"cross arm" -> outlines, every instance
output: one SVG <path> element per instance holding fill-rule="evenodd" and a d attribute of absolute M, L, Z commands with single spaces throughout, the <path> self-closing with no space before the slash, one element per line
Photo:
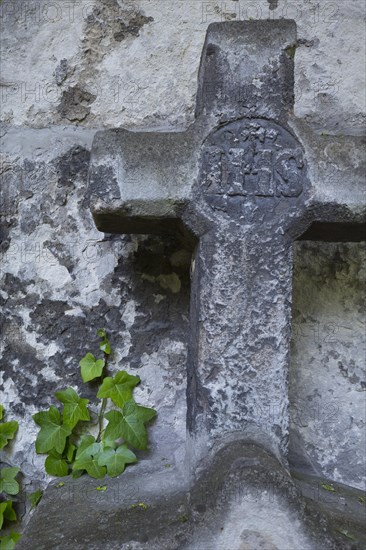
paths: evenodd
<path fill-rule="evenodd" d="M 305 149 L 309 175 L 312 185 L 312 194 L 306 210 L 307 224 L 311 227 L 303 234 L 302 239 L 332 241 L 361 241 L 366 239 L 366 206 L 365 183 L 366 163 L 365 152 L 365 138 L 360 136 L 328 135 L 316 133 L 300 120 L 293 120 L 292 124 Z"/>
<path fill-rule="evenodd" d="M 180 221 L 180 212 L 189 200 L 192 186 L 198 175 L 199 169 L 199 147 L 200 133 L 197 129 L 180 132 L 134 132 L 121 129 L 98 132 L 94 138 L 89 173 L 89 186 L 88 191 L 90 206 L 97 228 L 102 231 L 110 233 L 159 233 L 172 230 Z"/>

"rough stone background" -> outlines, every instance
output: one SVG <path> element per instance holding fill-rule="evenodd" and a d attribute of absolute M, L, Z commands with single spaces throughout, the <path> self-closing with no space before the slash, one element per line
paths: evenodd
<path fill-rule="evenodd" d="M 364 489 L 366 480 L 364 451 L 366 443 L 365 392 L 366 386 L 365 359 L 366 349 L 365 324 L 366 252 L 364 243 L 321 243 L 304 241 L 295 244 L 293 300 L 293 324 L 292 357 L 290 375 L 291 428 L 290 435 L 290 459 L 314 474 L 322 474 L 334 480 Z"/>
<path fill-rule="evenodd" d="M 249 0 L 206 1 L 192 0 L 62 0 L 50 2 L 46 0 L 2 0 L 1 14 L 3 65 L 2 69 L 3 121 L 16 126 L 44 127 L 53 124 L 80 124 L 88 127 L 175 128 L 193 121 L 198 67 L 207 25 L 215 21 L 278 18 L 293 18 L 298 26 L 295 72 L 296 103 L 295 114 L 322 132 L 360 135 L 365 119 L 364 73 L 361 69 L 365 53 L 364 0 L 338 0 L 320 3 L 316 0 L 283 1 Z"/>
<path fill-rule="evenodd" d="M 154 468 L 176 465 L 182 469 L 185 434 L 185 367 L 189 282 L 189 255 L 178 243 L 143 237 L 115 237 L 97 232 L 85 204 L 86 171 L 94 131 L 107 127 L 183 129 L 193 120 L 199 61 L 208 24 L 215 21 L 288 17 L 295 19 L 298 26 L 295 63 L 296 91 L 295 115 L 319 133 L 359 136 L 364 130 L 365 106 L 363 73 L 365 3 L 361 0 L 326 2 L 321 5 L 316 1 L 276 2 L 149 0 L 121 2 L 116 0 L 54 1 L 3 0 L 0 6 L 0 25 L 2 37 L 1 109 L 2 113 L 1 174 L 1 304 L 5 314 L 2 323 L 2 399 L 10 416 L 19 420 L 21 427 L 16 440 L 4 457 L 6 462 L 20 466 L 27 482 L 44 480 L 43 457 L 36 456 L 33 447 L 36 430 L 30 415 L 49 404 L 54 391 L 65 385 L 79 385 L 78 362 L 87 349 L 93 349 L 95 327 L 107 326 L 116 352 L 114 364 L 138 373 L 144 382 L 138 392 L 141 402 L 159 409 L 159 417 L 151 429 L 151 453 L 141 458 L 153 458 Z M 313 345 L 302 338 L 295 346 L 307 348 L 299 375 L 300 386 L 309 371 L 308 358 L 314 368 L 300 392 L 293 390 L 300 404 L 321 384 L 321 400 L 330 387 L 347 405 L 339 409 L 345 426 L 351 422 L 348 401 L 358 398 L 360 374 L 355 370 L 360 350 L 333 346 L 320 357 L 313 350 Z M 350 440 L 338 431 L 329 434 L 323 426 L 323 438 L 317 429 L 301 428 L 302 441 L 318 470 L 359 487 L 359 480 L 337 470 L 329 455 Z M 358 301 L 353 288 L 352 295 L 338 302 L 336 324 L 341 326 L 351 304 Z M 343 245 L 339 252 L 346 269 L 354 269 L 354 248 Z M 304 244 L 303 269 L 297 272 L 300 279 L 311 273 L 313 257 Z M 306 322 L 313 322 L 307 301 L 296 306 Z M 337 370 L 336 383 L 328 370 L 317 380 L 318 363 Z M 361 422 L 355 416 L 349 438 L 356 437 Z M 319 260 L 318 267 L 326 270 L 328 250 L 320 247 L 324 264 Z M 334 285 L 335 299 L 342 292 Z M 345 344 L 349 333 L 342 329 Z"/>
<path fill-rule="evenodd" d="M 128 237 L 106 235 L 96 230 L 89 210 L 85 205 L 85 185 L 92 131 L 67 128 L 62 132 L 50 130 L 14 129 L 7 132 L 1 148 L 12 160 L 12 165 L 4 174 L 3 181 L 14 195 L 2 194 L 7 212 L 3 229 L 0 300 L 3 313 L 2 330 L 2 399 L 10 416 L 19 419 L 20 430 L 5 459 L 22 467 L 22 473 L 34 480 L 42 480 L 44 457 L 33 454 L 37 428 L 30 415 L 54 402 L 53 393 L 66 386 L 80 387 L 84 396 L 93 399 L 96 390 L 81 383 L 78 362 L 88 350 L 98 355 L 98 339 L 95 332 L 98 327 L 105 327 L 109 333 L 112 346 L 115 351 L 109 366 L 110 373 L 119 368 L 125 368 L 141 377 L 143 384 L 134 392 L 140 403 L 159 408 L 159 420 L 150 428 L 151 450 L 160 469 L 177 463 L 181 467 L 184 461 L 180 449 L 185 440 L 186 388 L 185 362 L 186 356 L 185 335 L 188 323 L 190 255 L 177 242 L 144 236 Z M 141 453 L 141 459 L 150 458 L 148 453 Z M 154 441 L 159 442 L 154 454 Z"/>

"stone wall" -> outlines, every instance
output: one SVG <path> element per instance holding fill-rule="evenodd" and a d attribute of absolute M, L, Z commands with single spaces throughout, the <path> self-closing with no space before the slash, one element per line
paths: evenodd
<path fill-rule="evenodd" d="M 293 339 L 290 378 L 291 427 L 290 436 L 290 462 L 303 469 L 361 489 L 365 487 L 365 391 L 366 387 L 365 370 L 365 250 L 364 243 L 324 243 L 304 241 L 296 244 L 294 263 L 293 312 Z"/>
<path fill-rule="evenodd" d="M 3 401 L 10 415 L 20 421 L 20 431 L 4 460 L 22 468 L 26 482 L 44 479 L 43 458 L 35 455 L 33 444 L 37 430 L 30 415 L 50 404 L 53 392 L 63 386 L 79 386 L 78 361 L 87 350 L 96 351 L 94 330 L 103 325 L 110 331 L 112 344 L 116 351 L 114 364 L 139 374 L 143 382 L 137 393 L 142 402 L 158 409 L 159 418 L 151 429 L 151 453 L 143 457 L 153 460 L 154 468 L 162 468 L 162 463 L 177 464 L 178 472 L 184 468 L 186 360 L 186 333 L 188 324 L 189 252 L 180 243 L 156 238 L 111 236 L 96 231 L 85 200 L 89 153 L 95 131 L 102 128 L 181 129 L 193 121 L 199 59 L 209 22 L 239 19 L 294 18 L 298 26 L 295 63 L 295 116 L 319 134 L 361 135 L 365 113 L 361 64 L 363 59 L 365 6 L 362 0 L 328 2 L 321 6 L 316 1 L 276 2 L 148 0 L 122 2 L 115 0 L 62 1 L 5 0 L 0 5 L 3 61 L 1 81 L 2 116 L 1 169 L 1 303 L 4 310 L 2 353 Z M 360 486 L 347 472 L 337 473 L 319 439 L 308 431 L 303 435 L 306 447 L 317 446 L 311 455 L 322 472 Z M 358 393 L 349 364 L 336 357 L 331 359 L 343 363 L 337 370 L 337 379 Z M 349 444 L 338 432 L 329 437 L 333 446 Z M 309 270 L 313 259 L 305 247 L 301 261 Z M 331 381 L 322 376 L 323 391 Z M 343 162 L 342 149 L 335 159 Z M 314 373 L 310 385 L 317 386 Z M 302 399 L 295 388 L 295 399 Z"/>
<path fill-rule="evenodd" d="M 159 409 L 161 421 L 150 430 L 152 441 L 159 441 L 156 460 L 175 463 L 175 454 L 185 437 L 186 342 L 185 335 L 188 319 L 189 283 L 189 254 L 175 240 L 105 235 L 96 230 L 89 210 L 85 205 L 85 185 L 92 131 L 64 129 L 60 137 L 60 130 L 9 129 L 1 149 L 14 164 L 3 176 L 12 195 L 4 195 L 8 209 L 2 246 L 2 269 L 1 303 L 3 310 L 2 373 L 3 393 L 2 397 L 8 413 L 19 420 L 21 427 L 7 459 L 21 466 L 23 472 L 34 479 L 42 479 L 44 457 L 34 455 L 34 442 L 37 430 L 31 415 L 52 403 L 53 393 L 64 386 L 78 386 L 86 397 L 93 397 L 95 391 L 81 383 L 78 362 L 87 351 L 98 353 L 96 329 L 103 326 L 108 330 L 115 353 L 110 365 L 110 373 L 119 368 L 125 368 L 140 375 L 144 383 L 135 392 L 141 402 Z"/>
<path fill-rule="evenodd" d="M 365 49 L 364 28 L 365 5 L 362 0 L 333 1 L 320 4 L 315 0 L 301 0 L 296 2 L 257 0 L 198 1 L 194 0 L 65 0 L 61 1 L 35 0 L 3 0 L 1 7 L 1 24 L 3 32 L 3 58 L 2 77 L 3 121 L 11 125 L 41 128 L 50 125 L 81 125 L 86 127 L 177 128 L 193 121 L 198 66 L 208 24 L 215 21 L 288 18 L 296 20 L 299 40 L 296 46 L 295 81 L 296 102 L 295 114 L 321 132 L 357 135 L 362 133 L 365 113 L 364 74 L 361 68 Z M 17 75 L 13 71 L 16 58 Z"/>

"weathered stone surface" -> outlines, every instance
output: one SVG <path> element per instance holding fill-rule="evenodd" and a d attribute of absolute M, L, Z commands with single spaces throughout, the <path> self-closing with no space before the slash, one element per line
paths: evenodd
<path fill-rule="evenodd" d="M 268 439 L 277 452 L 286 453 L 288 431 L 287 406 L 287 368 L 289 339 L 291 276 L 290 268 L 291 242 L 286 233 L 302 233 L 295 226 L 304 214 L 309 191 L 305 162 L 300 144 L 290 132 L 277 123 L 260 119 L 239 119 L 218 128 L 218 123 L 252 113 L 257 102 L 257 114 L 284 120 L 291 101 L 293 61 L 287 50 L 296 39 L 296 30 L 292 21 L 273 22 L 229 23 L 209 26 L 201 64 L 197 105 L 197 122 L 184 133 L 133 133 L 121 130 L 96 135 L 89 176 L 91 208 L 99 230 L 116 232 L 167 231 L 166 223 L 180 220 L 192 235 L 200 239 L 193 262 L 190 353 L 188 361 L 188 425 L 191 435 L 195 437 L 194 453 L 203 456 L 214 440 L 230 432 L 245 432 L 258 441 Z M 243 93 L 248 81 L 247 66 L 258 75 L 262 87 L 249 111 L 237 100 L 237 93 Z M 272 423 L 258 412 L 271 394 L 278 401 L 283 418 Z M 276 45 L 271 64 L 267 65 L 269 43 L 274 40 Z M 221 85 L 231 85 L 226 96 L 221 94 Z M 244 95 L 252 95 L 253 89 L 247 88 Z M 206 96 L 208 85 L 213 95 Z"/>
<path fill-rule="evenodd" d="M 313 196 L 308 211 L 313 223 L 309 230 L 301 238 L 313 240 L 320 240 L 337 242 L 348 241 L 362 241 L 366 240 L 365 211 L 364 176 L 366 168 L 366 159 L 364 153 L 365 137 L 345 137 L 322 135 L 318 136 L 305 125 L 293 117 L 289 123 L 296 131 L 305 149 L 310 179 L 312 183 Z"/>
<path fill-rule="evenodd" d="M 224 27 L 219 23 L 210 25 L 203 49 L 198 81 L 196 116 L 213 114 L 219 122 L 235 118 L 256 116 L 277 120 L 286 119 L 288 112 L 293 111 L 294 95 L 293 50 L 296 43 L 296 25 L 294 21 L 285 20 L 274 25 L 272 21 L 250 22 L 244 25 L 237 22 L 227 22 Z"/>
<path fill-rule="evenodd" d="M 191 191 L 191 184 L 197 170 L 200 140 L 194 130 L 183 133 L 136 133 L 125 130 L 112 130 L 105 132 L 98 132 L 93 143 L 92 159 L 90 168 L 88 192 L 91 207 L 97 227 L 114 233 L 126 231 L 136 233 L 143 233 L 153 231 L 161 232 L 164 228 L 164 219 L 168 228 L 178 220 L 179 212 L 185 204 Z"/>
<path fill-rule="evenodd" d="M 366 383 L 364 366 L 365 352 L 365 270 L 366 260 L 364 243 L 320 243 L 304 241 L 296 244 L 294 262 L 293 317 L 293 339 L 290 368 L 290 401 L 291 405 L 290 454 L 289 458 L 292 466 L 317 475 L 323 475 L 331 479 L 365 490 L 365 395 Z"/>
<path fill-rule="evenodd" d="M 69 89 L 64 91 L 58 108 L 60 114 L 62 119 L 66 119 L 71 122 L 82 121 L 90 114 L 91 104 L 96 100 L 96 96 L 77 87 L 70 87 Z"/>
<path fill-rule="evenodd" d="M 147 232 L 182 231 L 179 221 L 199 240 L 194 256 L 192 269 L 191 336 L 188 363 L 188 428 L 195 439 L 194 452 L 203 455 L 215 439 L 228 432 L 244 433 L 260 442 L 267 440 L 278 453 L 286 454 L 288 433 L 287 392 L 291 290 L 291 243 L 315 223 L 349 224 L 357 229 L 365 218 L 365 205 L 325 191 L 322 173 L 318 174 L 321 184 L 317 192 L 318 180 L 309 181 L 304 150 L 287 125 L 286 119 L 291 103 L 293 64 L 291 49 L 296 37 L 293 22 L 261 22 L 215 24 L 209 27 L 201 62 L 197 100 L 197 119 L 187 131 L 174 133 L 113 131 L 98 134 L 94 143 L 89 176 L 91 207 L 98 229 L 114 232 Z M 317 153 L 313 144 L 311 151 L 312 168 L 324 166 L 323 158 L 342 145 L 338 138 L 325 140 Z M 352 158 L 355 169 L 350 187 L 359 190 L 361 178 L 360 156 L 361 140 L 354 139 L 356 146 Z M 251 108 L 246 97 L 255 93 L 247 85 L 254 70 L 261 83 Z M 343 175 L 352 148 L 343 146 L 345 158 L 336 169 Z M 275 401 L 278 410 L 275 416 L 265 414 L 262 410 Z M 268 64 L 268 41 L 275 41 L 276 47 Z M 309 142 L 309 131 L 302 125 L 300 134 L 305 144 Z M 274 117 L 277 121 L 257 117 Z M 243 103 L 237 94 L 244 94 Z M 227 84 L 227 94 L 222 91 Z"/>
<path fill-rule="evenodd" d="M 255 548 L 268 550 L 300 548 L 310 550 L 361 549 L 364 538 L 362 527 L 364 505 L 357 500 L 361 493 L 356 491 L 351 493 L 338 485 L 332 498 L 320 486 L 322 479 L 301 480 L 300 492 L 288 473 L 273 456 L 253 444 L 237 441 L 225 445 L 205 465 L 195 481 L 187 489 L 177 488 L 171 493 L 168 474 L 142 479 L 134 469 L 128 469 L 121 478 L 106 481 L 107 488 L 104 492 L 95 490 L 99 482 L 88 479 L 66 480 L 62 488 L 49 487 L 19 543 L 19 550 L 36 547 L 40 550 L 47 549 L 52 542 L 52 548 L 66 550 L 74 548 L 96 550 L 102 547 L 108 549 L 154 549 L 218 550 L 224 548 L 243 550 Z M 339 513 L 333 513 L 329 525 L 326 511 L 330 506 Z M 302 491 L 307 496 L 308 505 L 301 495 Z M 320 507 L 323 511 L 324 517 L 319 512 Z M 43 520 L 47 513 L 47 523 Z"/>
<path fill-rule="evenodd" d="M 364 526 L 366 515 L 365 492 L 361 491 L 340 483 L 335 483 L 326 478 L 318 477 L 298 472 L 291 472 L 296 485 L 306 502 L 309 512 L 311 512 L 316 524 L 321 526 L 325 516 L 328 528 L 332 535 L 336 539 L 335 547 L 364 548 L 366 544 L 366 537 Z"/>
<path fill-rule="evenodd" d="M 0 6 L 0 21 L 3 40 L 3 119 L 12 124 L 42 127 L 59 121 L 58 105 L 64 91 L 74 86 L 98 96 L 91 106 L 90 113 L 83 121 L 70 123 L 94 127 L 175 128 L 191 123 L 194 115 L 197 73 L 207 26 L 213 22 L 285 19 L 294 19 L 298 28 L 298 40 L 296 44 L 295 93 L 295 114 L 318 132 L 361 135 L 365 126 L 364 72 L 360 70 L 364 57 L 365 31 L 364 25 L 365 5 L 362 0 L 347 1 L 335 0 L 321 4 L 316 0 L 299 0 L 295 3 L 281 0 L 276 3 L 260 0 L 253 2 L 235 0 L 198 2 L 194 0 L 164 3 L 163 9 L 160 0 L 96 0 L 64 2 L 3 0 Z M 61 85 L 56 82 L 55 70 L 63 59 L 67 59 L 68 75 Z M 18 78 L 14 74 L 14 55 L 17 55 Z"/>
<path fill-rule="evenodd" d="M 242 114 L 256 115 L 249 91 L 253 92 L 262 114 L 281 113 L 280 125 L 284 135 L 291 135 L 300 146 L 312 186 L 304 226 L 311 224 L 306 237 L 332 241 L 365 240 L 360 230 L 364 207 L 363 152 L 364 105 L 363 74 L 359 69 L 364 41 L 363 1 L 324 3 L 302 0 L 296 3 L 281 2 L 181 2 L 100 0 L 63 2 L 4 0 L 0 4 L 0 24 L 3 37 L 1 95 L 3 120 L 17 127 L 2 129 L 1 198 L 1 303 L 6 314 L 1 345 L 3 394 L 1 401 L 22 426 L 17 437 L 2 459 L 23 469 L 25 487 L 37 488 L 48 479 L 43 472 L 43 458 L 34 454 L 35 427 L 30 414 L 49 405 L 52 393 L 64 385 L 78 386 L 78 361 L 94 339 L 95 328 L 108 323 L 116 353 L 114 365 L 138 372 L 144 382 L 138 393 L 142 401 L 159 409 L 159 417 L 150 430 L 151 448 L 135 469 L 145 487 L 152 478 L 152 494 L 158 484 L 167 496 L 181 490 L 197 449 L 186 445 L 186 369 L 189 283 L 188 271 L 193 241 L 179 222 L 192 188 L 201 176 L 201 147 L 205 138 L 227 114 L 217 112 L 184 132 L 177 132 L 193 121 L 199 59 L 208 23 L 226 20 L 263 19 L 257 28 L 270 29 L 265 19 L 294 18 L 298 28 L 298 39 L 278 48 L 267 66 L 275 69 L 279 58 L 286 61 L 285 77 L 273 74 L 273 82 L 291 82 L 289 67 L 296 49 L 294 117 L 290 94 L 269 106 L 260 88 L 269 80 L 252 74 L 240 106 Z M 285 399 L 281 391 L 286 381 L 283 376 L 262 381 L 260 389 L 263 400 L 251 400 L 252 410 L 242 409 L 243 420 L 230 414 L 230 426 L 245 426 L 245 436 L 270 446 L 269 434 L 274 433 L 273 449 L 286 443 Z M 243 528 L 234 511 L 219 544 L 270 548 L 277 544 L 261 523 Z M 343 471 L 336 471 L 325 450 L 322 458 L 310 448 L 313 433 L 305 432 L 302 459 L 309 452 L 316 471 L 357 486 L 359 480 L 344 466 L 348 452 L 337 454 Z M 95 221 L 107 234 L 98 233 L 86 208 L 86 174 L 94 129 L 121 127 L 165 132 L 133 134 L 125 130 L 98 133 L 93 150 Z M 228 239 L 219 249 L 219 240 L 202 251 L 203 267 L 229 259 L 222 272 L 230 287 L 231 252 L 245 260 L 246 239 L 238 250 Z M 268 221 L 268 213 L 257 207 L 264 197 L 235 198 L 236 183 L 227 199 L 217 195 L 219 210 L 231 234 L 232 203 L 237 201 L 239 212 L 247 202 Z M 212 110 L 229 98 L 241 68 L 231 54 L 224 56 L 207 44 L 206 52 L 215 62 L 231 60 L 233 79 L 208 102 Z M 255 284 L 270 319 L 269 291 L 264 282 L 269 267 L 264 254 L 273 255 L 269 242 L 263 252 L 256 241 L 250 250 L 252 259 L 257 252 L 263 276 Z M 187 210 L 184 222 L 200 236 L 210 227 L 210 208 L 201 201 L 201 221 Z M 133 229 L 139 232 L 165 232 L 164 238 L 113 236 L 108 231 L 128 232 Z M 220 338 L 214 349 L 233 367 L 235 356 Z M 210 390 L 219 395 L 217 371 L 201 370 Z M 253 42 L 253 51 L 246 47 L 248 68 L 256 59 L 263 66 L 263 57 Z M 278 285 L 273 293 L 289 297 L 290 269 L 286 269 L 287 283 Z M 334 448 L 345 443 L 340 429 L 328 436 Z M 354 387 L 348 368 L 337 375 L 352 386 L 337 384 L 338 389 Z M 357 545 L 341 531 L 337 535 L 340 548 Z M 287 212 L 282 191 L 279 196 L 264 198 Z M 230 319 L 237 317 L 234 298 L 226 296 Z M 236 397 L 240 392 L 239 384 L 226 387 L 223 393 Z M 289 520 L 281 511 L 275 514 L 287 534 Z M 216 319 L 202 319 L 208 332 L 215 329 Z M 149 542 L 127 542 L 126 548 L 149 546 Z M 271 387 L 281 396 L 273 411 Z M 84 477 L 77 488 L 82 496 L 89 485 Z M 288 328 L 278 325 L 282 343 L 288 336 Z M 356 528 L 341 523 L 341 530 L 359 535 Z M 196 532 L 195 545 L 212 539 Z M 340 426 L 349 421 L 349 411 L 341 411 Z M 216 408 L 217 417 L 226 412 L 224 400 Z M 266 520 L 274 510 L 259 504 L 256 511 L 267 510 Z M 244 337 L 234 335 L 241 350 L 245 349 Z M 263 338 L 255 314 L 253 324 L 259 331 L 254 338 Z M 21 126 L 47 128 L 42 131 L 25 131 Z M 253 393 L 254 379 L 242 381 Z M 328 378 L 322 378 L 322 392 L 328 390 Z M 289 316 L 289 303 L 278 308 Z M 92 130 L 78 131 L 72 125 L 86 126 Z M 91 485 L 91 495 L 104 496 Z M 341 257 L 351 265 L 344 248 Z M 238 281 L 248 274 L 236 271 Z M 175 508 L 169 499 L 167 515 Z M 342 354 L 352 359 L 342 343 Z M 54 516 L 57 526 L 60 520 L 53 505 Z M 85 532 L 98 522 L 94 517 Z M 247 504 L 239 509 L 250 515 Z M 213 287 L 221 275 L 216 270 Z M 316 435 L 321 453 L 325 448 Z M 289 240 L 297 236 L 297 224 Z M 240 52 L 246 49 L 241 36 Z M 265 46 L 263 32 L 258 41 Z M 354 423 L 350 438 L 357 433 Z M 103 534 L 111 529 L 106 522 Z M 283 249 L 275 261 L 283 259 Z M 196 391 L 191 384 L 189 396 Z M 179 525 L 185 521 L 183 510 Z M 235 175 L 235 158 L 231 166 Z"/>
<path fill-rule="evenodd" d="M 1 279 L 0 301 L 3 315 L 1 322 L 1 399 L 10 417 L 19 421 L 20 428 L 16 438 L 2 456 L 4 462 L 20 467 L 24 476 L 22 483 L 23 489 L 43 487 L 51 478 L 44 473 L 44 456 L 36 455 L 34 445 L 37 429 L 31 415 L 55 402 L 53 395 L 57 391 L 70 385 L 95 402 L 95 389 L 81 383 L 78 362 L 87 351 L 98 353 L 96 329 L 103 326 L 108 330 L 115 353 L 110 365 L 111 372 L 122 367 L 139 374 L 144 383 L 136 391 L 137 399 L 159 410 L 159 418 L 150 429 L 150 452 L 140 457 L 149 470 L 166 471 L 165 463 L 179 476 L 184 464 L 186 425 L 186 334 L 188 325 L 189 287 L 189 267 L 186 260 L 177 264 L 175 256 L 186 258 L 190 253 L 175 238 L 119 237 L 97 232 L 85 200 L 87 175 L 93 131 L 65 127 L 41 130 L 3 128 L 1 146 L 3 165 L 1 203 L 2 236 L 0 273 Z"/>

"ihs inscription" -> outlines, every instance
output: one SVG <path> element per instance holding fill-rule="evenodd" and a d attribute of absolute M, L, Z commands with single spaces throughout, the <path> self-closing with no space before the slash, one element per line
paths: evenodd
<path fill-rule="evenodd" d="M 205 141 L 203 152 L 203 187 L 205 195 L 232 197 L 264 197 L 270 198 L 281 197 L 294 198 L 299 197 L 303 190 L 304 166 L 302 151 L 296 139 L 286 130 L 275 123 L 258 119 L 233 122 L 218 130 Z"/>

